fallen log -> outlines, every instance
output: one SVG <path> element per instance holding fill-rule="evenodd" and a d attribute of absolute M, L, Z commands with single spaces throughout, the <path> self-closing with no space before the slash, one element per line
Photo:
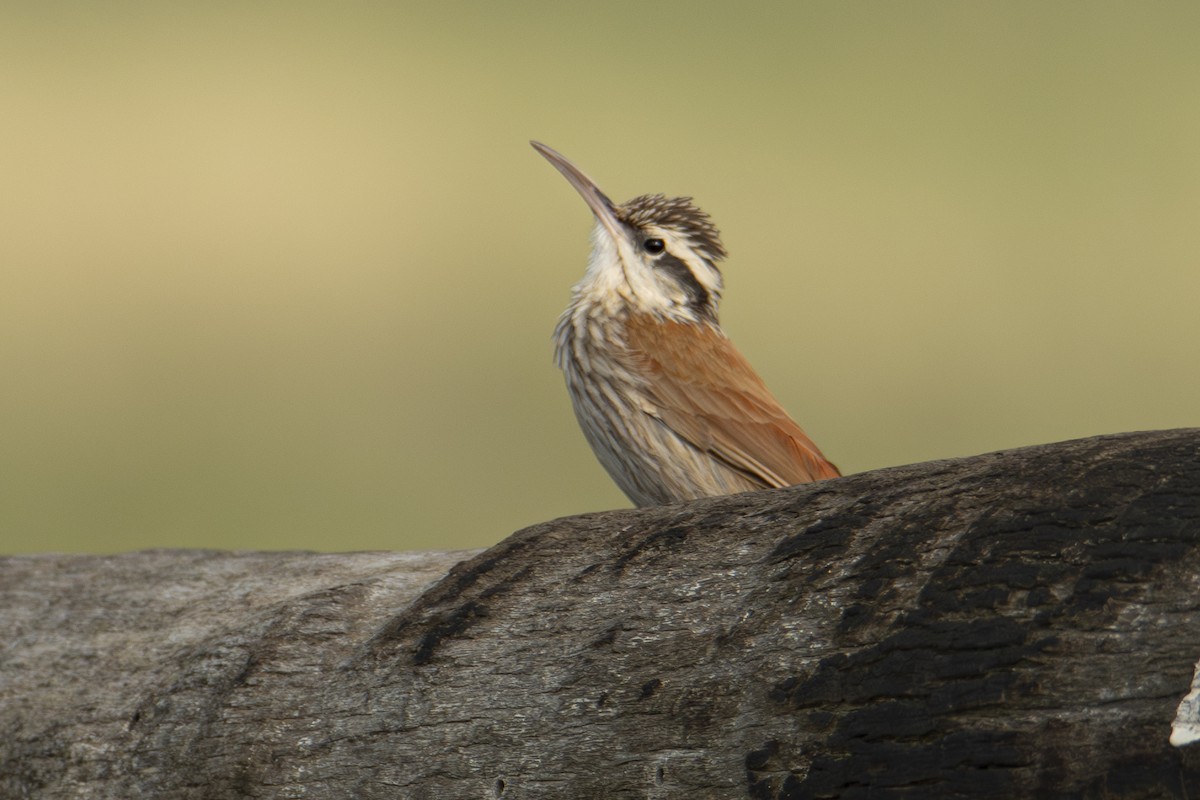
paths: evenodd
<path fill-rule="evenodd" d="M 1107 436 L 872 472 L 822 483 L 656 508 L 587 515 L 537 524 L 480 553 L 253 553 L 155 551 L 109 556 L 42 555 L 0 558 L 0 798 L 576 798 L 1197 797 L 1200 793 L 1200 684 L 1192 686 L 1200 653 L 1200 429 Z"/>

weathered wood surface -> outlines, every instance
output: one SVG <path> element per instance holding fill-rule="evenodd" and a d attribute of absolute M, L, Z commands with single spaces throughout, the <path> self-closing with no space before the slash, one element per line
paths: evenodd
<path fill-rule="evenodd" d="M 445 571 L 464 554 L 348 554 L 149 552 L 110 557 L 37 556 L 0 559 L 0 798 L 656 798 L 1199 797 L 1200 745 L 1172 746 L 1167 739 L 1200 655 L 1200 429 L 1104 437 L 874 472 L 825 483 L 654 509 L 589 515 L 536 525 Z"/>

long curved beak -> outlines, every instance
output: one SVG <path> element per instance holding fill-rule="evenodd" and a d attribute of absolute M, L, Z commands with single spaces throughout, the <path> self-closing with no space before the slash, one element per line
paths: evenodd
<path fill-rule="evenodd" d="M 537 141 L 530 141 L 533 148 L 557 168 L 582 197 L 599 221 L 608 231 L 615 241 L 621 241 L 623 237 L 623 227 L 617 216 L 615 204 L 599 189 L 597 185 L 576 166 L 555 150 Z"/>

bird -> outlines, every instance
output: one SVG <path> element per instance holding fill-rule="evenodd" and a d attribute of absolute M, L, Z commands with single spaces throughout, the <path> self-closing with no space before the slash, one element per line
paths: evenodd
<path fill-rule="evenodd" d="M 691 198 L 646 194 L 617 206 L 572 162 L 542 142 L 530 141 L 534 149 L 548 160 L 582 197 L 595 217 L 589 263 L 554 331 L 555 363 L 563 372 L 576 417 L 588 443 L 611 478 L 636 506 L 645 507 L 836 478 L 841 474 L 783 408 L 721 328 L 717 315 L 724 282 L 718 265 L 727 255 L 716 226 Z"/>

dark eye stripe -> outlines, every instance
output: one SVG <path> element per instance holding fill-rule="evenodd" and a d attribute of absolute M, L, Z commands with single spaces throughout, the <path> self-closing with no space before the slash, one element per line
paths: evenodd
<path fill-rule="evenodd" d="M 679 283 L 687 295 L 690 306 L 701 311 L 711 310 L 711 299 L 709 293 L 696 278 L 686 263 L 668 252 L 658 257 L 655 262 L 655 267 L 669 275 Z"/>

